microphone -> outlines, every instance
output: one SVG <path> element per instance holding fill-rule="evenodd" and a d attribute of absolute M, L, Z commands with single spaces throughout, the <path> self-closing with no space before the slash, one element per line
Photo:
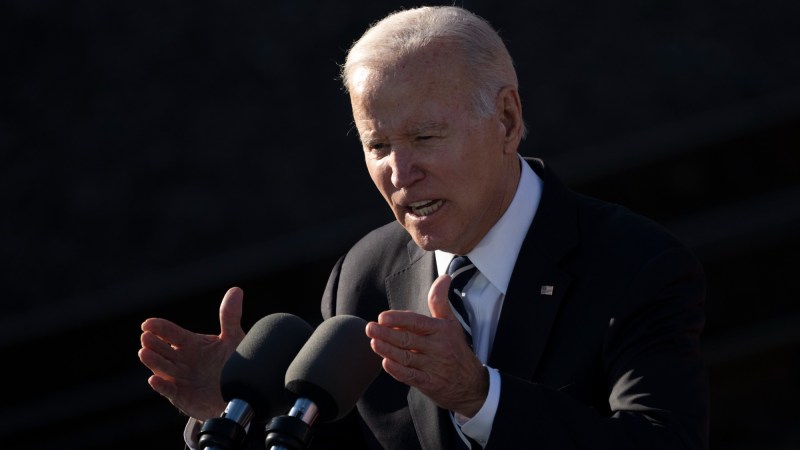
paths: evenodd
<path fill-rule="evenodd" d="M 348 315 L 338 315 L 325 320 L 320 324 L 289 366 L 285 376 L 285 389 L 297 397 L 288 414 L 273 418 L 266 428 L 266 447 L 275 450 L 290 449 L 299 450 L 307 448 L 312 436 L 311 427 L 316 421 L 333 422 L 346 416 L 379 373 L 382 359 L 372 351 L 365 333 L 366 321 L 356 316 Z"/>
<path fill-rule="evenodd" d="M 221 391 L 224 400 L 228 402 L 225 410 L 220 417 L 205 421 L 199 433 L 199 445 L 202 450 L 232 450 L 240 447 L 244 441 L 247 427 L 256 415 L 270 417 L 286 410 L 291 401 L 284 388 L 284 377 L 286 369 L 313 332 L 313 327 L 299 317 L 286 313 L 276 313 L 264 317 L 255 323 L 224 365 L 221 374 Z"/>

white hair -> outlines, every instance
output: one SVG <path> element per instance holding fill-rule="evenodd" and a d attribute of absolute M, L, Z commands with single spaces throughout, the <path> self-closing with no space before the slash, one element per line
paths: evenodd
<path fill-rule="evenodd" d="M 477 115 L 488 118 L 495 112 L 495 98 L 500 90 L 510 85 L 518 90 L 518 82 L 512 59 L 500 36 L 486 20 L 462 8 L 453 6 L 433 6 L 396 11 L 371 26 L 351 47 L 341 71 L 341 77 L 345 90 L 350 91 L 353 71 L 359 67 L 367 67 L 379 70 L 387 68 L 423 48 L 432 42 L 444 42 L 454 45 L 464 62 L 468 72 L 467 76 L 474 86 L 473 101 Z"/>

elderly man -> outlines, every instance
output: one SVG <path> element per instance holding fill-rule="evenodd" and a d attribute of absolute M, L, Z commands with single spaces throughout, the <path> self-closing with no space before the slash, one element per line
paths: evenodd
<path fill-rule="evenodd" d="M 707 447 L 707 379 L 698 349 L 703 324 L 704 277 L 700 265 L 685 247 L 657 225 L 621 207 L 579 195 L 565 188 L 542 160 L 526 160 L 517 152 L 525 131 L 514 65 L 500 37 L 487 22 L 459 7 L 426 7 L 395 12 L 370 28 L 350 49 L 342 71 L 370 176 L 398 219 L 364 236 L 334 267 L 322 300 L 323 319 L 339 314 L 356 315 L 370 321 L 365 331 L 374 352 L 383 358 L 383 371 L 359 401 L 351 417 L 319 430 L 311 448 L 335 448 L 342 435 L 350 447 L 382 449 L 509 448 L 562 449 L 703 449 Z M 163 319 L 148 319 L 143 325 L 141 361 L 154 372 L 150 385 L 193 419 L 185 434 L 191 445 L 197 421 L 218 416 L 225 405 L 219 393 L 219 370 L 244 335 L 240 325 L 242 292 L 235 287 L 226 294 L 220 309 L 221 335 L 198 335 Z M 448 295 L 451 281 L 459 283 L 457 300 Z M 467 265 L 451 275 L 449 268 L 454 259 Z"/>

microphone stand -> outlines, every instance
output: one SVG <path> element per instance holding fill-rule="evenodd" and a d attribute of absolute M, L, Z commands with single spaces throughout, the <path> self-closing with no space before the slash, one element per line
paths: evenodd
<path fill-rule="evenodd" d="M 271 450 L 306 450 L 312 438 L 312 431 L 311 426 L 317 417 L 319 412 L 318 406 L 312 401 L 306 398 L 298 398 L 293 406 L 287 415 L 278 416 L 272 419 L 265 429 L 266 433 L 265 443 L 267 448 Z"/>
<path fill-rule="evenodd" d="M 222 416 L 210 419 L 204 422 L 198 436 L 198 442 L 201 449 L 208 450 L 235 450 L 241 447 L 246 435 L 245 425 L 249 424 L 255 413 L 251 406 L 243 400 L 233 399 L 227 406 Z"/>

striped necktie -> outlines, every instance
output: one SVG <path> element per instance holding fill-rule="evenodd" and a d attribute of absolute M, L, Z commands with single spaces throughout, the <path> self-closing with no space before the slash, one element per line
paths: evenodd
<path fill-rule="evenodd" d="M 461 325 L 465 335 L 468 345 L 473 348 L 472 332 L 469 321 L 469 317 L 463 299 L 466 295 L 464 291 L 464 287 L 477 271 L 476 267 L 466 256 L 455 256 L 448 266 L 447 273 L 452 279 L 448 295 L 452 309 Z M 450 410 L 450 416 L 457 433 L 456 441 L 458 450 L 476 450 L 482 448 L 474 440 L 463 434 L 455 418 L 454 413 Z"/>
<path fill-rule="evenodd" d="M 448 295 L 453 310 L 464 331 L 467 341 L 471 348 L 473 347 L 472 334 L 469 322 L 469 317 L 463 299 L 466 295 L 463 290 L 469 280 L 470 280 L 477 270 L 474 264 L 465 256 L 455 256 L 450 263 L 446 273 L 451 276 L 452 280 Z"/>

